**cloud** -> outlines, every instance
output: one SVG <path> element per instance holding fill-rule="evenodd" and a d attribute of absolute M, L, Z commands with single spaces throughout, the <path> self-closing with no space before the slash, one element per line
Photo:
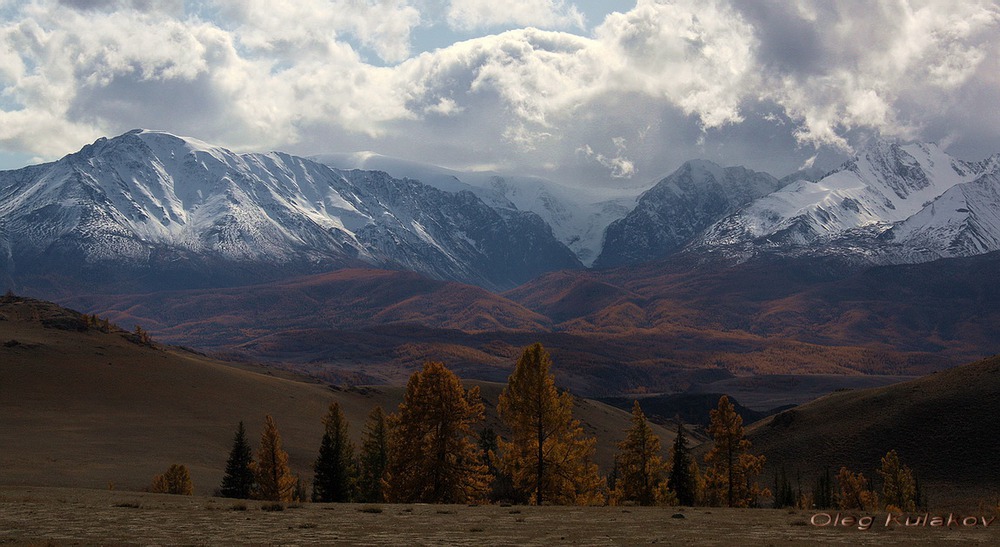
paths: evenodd
<path fill-rule="evenodd" d="M 631 178 L 635 173 L 635 163 L 623 155 L 626 149 L 626 140 L 622 137 L 614 137 L 612 141 L 616 149 L 616 157 L 608 157 L 603 154 L 595 153 L 589 144 L 576 149 L 581 153 L 609 170 L 611 177 L 616 179 Z"/>
<path fill-rule="evenodd" d="M 585 17 L 575 5 L 564 0 L 508 0 L 500 3 L 495 0 L 450 0 L 446 15 L 447 22 L 454 29 L 468 31 L 509 26 L 534 27 L 552 29 L 585 28 Z"/>
<path fill-rule="evenodd" d="M 382 59 L 389 62 L 399 62 L 410 56 L 410 33 L 420 22 L 420 11 L 406 0 L 245 0 L 240 2 L 217 2 L 219 10 L 227 24 L 232 26 L 242 45 L 257 51 L 288 57 L 290 61 L 299 61 L 303 55 L 312 56 L 336 55 L 341 48 L 338 43 L 348 36 L 357 39 L 360 44 L 373 50 Z"/>
<path fill-rule="evenodd" d="M 756 69 L 753 52 L 755 45 L 752 28 L 727 5 L 713 0 L 667 2 L 652 0 L 639 0 L 635 8 L 625 13 L 612 13 L 596 31 L 596 39 L 609 50 L 608 60 L 613 63 L 616 79 L 625 89 L 637 89 L 655 96 L 660 96 L 683 109 L 686 113 L 698 116 L 707 128 L 742 121 L 739 106 L 747 92 L 756 87 Z"/>
<path fill-rule="evenodd" d="M 801 0 L 790 10 L 787 2 L 763 1 L 733 3 L 754 27 L 760 46 L 756 52 L 763 77 L 762 95 L 779 102 L 799 125 L 797 133 L 800 142 L 819 145 L 825 144 L 851 149 L 846 136 L 855 128 L 869 128 L 885 136 L 913 139 L 923 137 L 925 128 L 945 108 L 960 107 L 956 90 L 982 80 L 986 73 L 996 73 L 1000 8 L 994 2 L 912 2 L 855 0 L 842 2 Z"/>
<path fill-rule="evenodd" d="M 13 150 L 57 156 L 99 136 L 138 127 L 162 128 L 214 140 L 231 147 L 275 147 L 297 142 L 300 128 L 317 123 L 376 135 L 379 121 L 409 118 L 401 97 L 392 92 L 387 69 L 365 64 L 349 44 L 336 38 L 331 21 L 289 8 L 282 17 L 265 17 L 264 4 L 242 3 L 240 14 L 227 12 L 226 25 L 158 10 L 118 9 L 124 2 L 109 2 L 79 10 L 58 9 L 55 3 L 39 1 L 20 7 L 19 18 L 0 25 L 1 144 Z M 382 30 L 395 28 L 390 16 L 365 28 L 355 16 L 365 10 L 355 1 L 332 17 L 356 30 L 368 28 L 373 41 Z M 401 19 L 415 21 L 402 2 L 379 2 L 382 15 L 402 12 Z M 290 23 L 294 15 L 311 21 L 285 33 L 280 24 Z M 321 3 L 294 2 L 297 7 L 319 9 Z M 385 47 L 388 52 L 402 43 L 397 35 Z"/>
<path fill-rule="evenodd" d="M 95 138 L 139 127 L 165 129 L 241 150 L 280 149 L 295 153 L 370 150 L 453 166 L 488 165 L 552 176 L 572 184 L 620 184 L 661 174 L 693 156 L 787 173 L 813 157 L 821 165 L 834 149 L 845 153 L 873 135 L 943 141 L 972 159 L 1000 150 L 1000 108 L 1000 8 L 993 2 L 766 0 L 638 0 L 632 9 L 610 14 L 586 36 L 548 29 L 580 29 L 582 17 L 570 1 L 450 2 L 443 0 L 293 0 L 262 1 L 31 0 L 0 5 L 6 16 L 0 21 L 0 150 L 56 158 Z M 462 41 L 440 49 L 414 54 L 410 39 L 416 29 L 428 30 L 432 4 L 462 29 L 535 25 Z"/>
<path fill-rule="evenodd" d="M 184 0 L 57 0 L 60 6 L 83 11 L 100 11 L 133 10 L 143 12 L 156 11 L 179 14 L 184 14 Z"/>

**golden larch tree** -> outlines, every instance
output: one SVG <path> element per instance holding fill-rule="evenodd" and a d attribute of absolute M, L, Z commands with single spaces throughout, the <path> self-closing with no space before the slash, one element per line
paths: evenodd
<path fill-rule="evenodd" d="M 251 463 L 251 468 L 254 474 L 256 485 L 255 497 L 259 499 L 282 502 L 293 501 L 297 479 L 291 472 L 288 465 L 288 455 L 282 448 L 282 441 L 275 422 L 271 415 L 267 415 L 265 419 L 265 426 L 262 433 L 256 461 Z"/>
<path fill-rule="evenodd" d="M 404 399 L 390 420 L 388 463 L 384 485 L 389 502 L 466 503 L 482 501 L 487 495 L 489 480 L 487 470 L 480 457 L 473 428 L 483 420 L 484 410 L 478 386 L 465 390 L 458 377 L 439 362 L 426 362 L 421 371 L 412 374 L 407 384 Z"/>
<path fill-rule="evenodd" d="M 154 477 L 150 491 L 156 493 L 163 493 L 179 495 L 193 495 L 193 485 L 188 468 L 184 465 L 172 464 L 165 473 L 157 475 Z"/>
<path fill-rule="evenodd" d="M 501 455 L 500 468 L 512 478 L 515 488 L 536 504 L 595 504 L 603 502 L 602 490 L 606 484 L 592 461 L 597 439 L 585 437 L 580 423 L 572 418 L 573 398 L 568 392 L 559 393 L 555 386 L 554 375 L 550 374 L 551 358 L 541 344 L 537 343 L 525 349 L 516 364 L 507 386 L 499 397 L 498 412 L 509 434 L 509 439 L 502 438 L 497 442 Z"/>
<path fill-rule="evenodd" d="M 858 509 L 864 511 L 876 510 L 879 504 L 877 493 L 870 489 L 869 482 L 862 473 L 854 473 L 845 467 L 841 467 L 837 475 L 837 489 L 835 493 L 837 508 L 844 510 Z"/>
<path fill-rule="evenodd" d="M 710 411 L 710 424 L 708 430 L 714 441 L 713 448 L 704 456 L 707 467 L 705 474 L 705 495 L 710 505 L 726 505 L 730 507 L 749 507 L 755 505 L 758 497 L 766 492 L 757 485 L 756 478 L 762 471 L 765 460 L 764 456 L 756 456 L 750 453 L 751 443 L 744 436 L 742 417 L 737 414 L 733 405 L 724 394 L 719 401 L 717 409 Z"/>
<path fill-rule="evenodd" d="M 909 467 L 901 463 L 899 456 L 895 450 L 890 450 L 881 460 L 881 465 L 877 471 L 882 481 L 883 502 L 889 511 L 912 511 L 916 509 L 916 482 L 912 472 Z"/>
<path fill-rule="evenodd" d="M 618 473 L 613 496 L 618 501 L 629 501 L 644 505 L 653 505 L 667 500 L 665 475 L 667 470 L 662 458 L 660 440 L 651 427 L 637 400 L 633 404 L 631 425 L 624 439 L 618 443 L 618 452 L 615 457 L 615 465 Z"/>

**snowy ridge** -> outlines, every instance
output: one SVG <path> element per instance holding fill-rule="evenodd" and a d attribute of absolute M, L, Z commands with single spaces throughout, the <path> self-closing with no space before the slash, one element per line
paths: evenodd
<path fill-rule="evenodd" d="M 642 188 L 590 189 L 569 188 L 541 177 L 505 175 L 490 171 L 461 171 L 370 153 L 332 154 L 315 156 L 311 159 L 336 168 L 377 170 L 386 172 L 395 177 L 413 179 L 447 192 L 470 191 L 493 208 L 532 212 L 542 218 L 551 228 L 555 238 L 571 249 L 583 265 L 590 266 L 600 253 L 604 232 L 608 225 L 626 215 L 633 207 Z"/>
<path fill-rule="evenodd" d="M 889 250 L 906 259 L 905 252 L 928 259 L 977 255 L 1000 250 L 1000 167 L 995 160 L 985 174 L 970 182 L 955 185 L 920 211 L 904 221 L 895 225 L 885 237 L 893 242 Z"/>
<path fill-rule="evenodd" d="M 155 131 L 135 130 L 114 138 L 99 140 L 56 162 L 0 173 L 0 280 L 17 287 L 17 280 L 52 276 L 142 280 L 146 288 L 179 287 L 236 284 L 362 265 L 415 271 L 438 278 L 505 290 L 552 270 L 632 264 L 684 252 L 741 260 L 774 254 L 840 256 L 859 264 L 908 263 L 1000 251 L 1000 155 L 978 162 L 957 161 L 934 144 L 873 143 L 855 158 L 814 181 L 776 178 L 741 167 L 723 167 L 705 160 L 691 160 L 636 198 L 634 190 L 585 191 L 567 188 L 538 177 L 503 176 L 486 172 L 466 173 L 369 154 L 318 157 L 316 161 L 281 153 L 239 154 L 192 139 Z"/>
<path fill-rule="evenodd" d="M 581 267 L 571 252 L 554 239 L 546 224 L 530 213 L 502 215 L 469 192 L 449 193 L 409 180 L 400 180 L 378 172 L 340 170 L 283 153 L 237 154 L 199 141 L 154 131 L 136 130 L 112 139 L 102 139 L 56 162 L 0 174 L 0 246 L 10 252 L 0 266 L 7 277 L 47 259 L 50 265 L 77 256 L 84 264 L 149 268 L 157 261 L 196 257 L 201 264 L 266 270 L 276 264 L 294 273 L 365 263 L 381 267 L 409 269 L 441 279 L 452 279 L 493 288 L 510 287 L 552 269 Z"/>
<path fill-rule="evenodd" d="M 744 258 L 760 253 L 837 255 L 861 257 L 874 263 L 899 263 L 918 262 L 946 256 L 966 256 L 998 249 L 997 240 L 1000 236 L 1000 224 L 997 220 L 998 195 L 996 158 L 976 163 L 953 159 L 936 145 L 920 143 L 901 145 L 877 141 L 839 169 L 814 182 L 799 180 L 755 201 L 716 223 L 688 247 L 689 252 L 718 252 Z"/>

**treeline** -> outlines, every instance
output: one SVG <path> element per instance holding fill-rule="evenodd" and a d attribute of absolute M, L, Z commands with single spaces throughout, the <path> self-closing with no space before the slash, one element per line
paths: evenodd
<path fill-rule="evenodd" d="M 876 488 L 875 481 L 842 466 L 835 476 L 827 469 L 816 480 L 810 491 L 802 492 L 800 480 L 798 490 L 793 490 L 784 468 L 775 474 L 775 487 L 774 508 L 785 507 L 871 511 L 882 509 L 891 512 L 913 511 L 927 507 L 927 500 L 913 471 L 901 461 L 895 450 L 890 450 L 881 460 L 876 472 L 882 487 Z"/>
<path fill-rule="evenodd" d="M 481 428 L 486 411 L 477 386 L 466 390 L 457 376 L 440 362 L 428 362 L 409 378 L 401 405 L 390 415 L 377 406 L 365 422 L 360 449 L 351 442 L 349 425 L 339 404 L 334 401 L 323 419 L 324 432 L 314 465 L 310 499 L 317 502 L 483 503 L 490 502 L 593 505 L 612 504 L 757 506 L 759 497 L 770 494 L 756 484 L 765 458 L 750 454 L 741 419 L 726 396 L 719 400 L 719 408 L 712 411 L 710 430 L 716 445 L 704 458 L 704 473 L 691 453 L 685 428 L 678 423 L 678 433 L 664 461 L 661 444 L 637 401 L 633 407 L 631 424 L 618 448 L 610 476 L 602 476 L 593 460 L 597 439 L 586 435 L 580 422 L 572 417 L 573 399 L 570 393 L 556 389 L 550 356 L 539 343 L 524 349 L 500 397 L 497 410 L 504 434 Z M 241 421 L 237 429 L 219 494 L 228 497 L 290 502 L 307 499 L 303 482 L 290 471 L 274 418 L 267 416 L 255 459 Z"/>
<path fill-rule="evenodd" d="M 139 325 L 135 326 L 133 331 L 129 332 L 112 322 L 107 317 L 103 318 L 96 314 L 83 314 L 70 310 L 63 310 L 58 313 L 48 313 L 43 316 L 40 306 L 46 306 L 62 310 L 53 304 L 26 297 L 16 295 L 11 289 L 7 289 L 5 293 L 0 297 L 0 304 L 27 303 L 35 305 L 27 307 L 29 311 L 27 319 L 40 323 L 46 328 L 62 330 L 83 332 L 94 331 L 109 334 L 116 334 L 135 344 L 150 347 L 155 347 L 154 341 L 148 332 Z M 14 340 L 11 345 L 16 345 L 18 341 Z"/>
<path fill-rule="evenodd" d="M 109 318 L 102 318 L 95 314 L 82 314 L 81 319 L 83 328 L 80 330 L 94 330 L 108 334 L 117 333 L 122 335 L 128 340 L 139 345 L 153 347 L 153 341 L 148 332 L 139 325 L 135 326 L 134 330 L 130 333 L 126 331 L 117 325 L 110 322 Z"/>
<path fill-rule="evenodd" d="M 586 435 L 579 421 L 572 417 L 573 396 L 556 388 L 551 358 L 539 343 L 524 349 L 498 401 L 497 411 L 503 430 L 500 436 L 491 428 L 480 429 L 486 412 L 477 386 L 466 390 L 457 376 L 440 362 L 428 362 L 409 378 L 402 402 L 393 414 L 375 406 L 364 425 L 360 448 L 350 441 L 350 426 L 338 402 L 332 403 L 323 419 L 324 432 L 313 467 L 311 495 L 302 480 L 290 470 L 277 425 L 271 416 L 267 416 L 255 458 L 242 421 L 238 426 L 218 494 L 225 497 L 288 502 L 490 503 L 603 505 L 612 504 L 756 507 L 773 496 L 773 507 L 872 509 L 879 505 L 879 497 L 865 477 L 842 468 L 835 481 L 827 470 L 809 494 L 793 490 L 784 471 L 774 476 L 774 492 L 758 484 L 766 458 L 752 453 L 750 441 L 745 438 L 742 419 L 726 395 L 710 413 L 711 449 L 698 461 L 688 445 L 688 433 L 682 423 L 664 461 L 662 445 L 637 401 L 633 404 L 631 424 L 618 446 L 611 472 L 603 477 L 593 460 L 597 439 Z M 890 509 L 909 510 L 921 504 L 919 487 L 908 468 L 890 451 L 879 470 L 884 486 L 881 499 Z"/>

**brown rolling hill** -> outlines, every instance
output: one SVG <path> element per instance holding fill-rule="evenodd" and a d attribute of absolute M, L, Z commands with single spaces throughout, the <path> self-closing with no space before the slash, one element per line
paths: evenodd
<path fill-rule="evenodd" d="M 216 347 L 235 344 L 276 331 L 318 327 L 348 330 L 376 325 L 419 324 L 432 328 L 470 331 L 544 331 L 550 321 L 545 317 L 509 300 L 477 287 L 451 282 L 433 280 L 412 272 L 364 269 L 347 269 L 283 281 L 243 287 L 161 292 L 138 295 L 101 294 L 68 298 L 59 302 L 77 309 L 102 309 L 102 314 L 121 324 L 141 324 L 164 340 L 199 341 L 199 347 Z"/>
<path fill-rule="evenodd" d="M 841 465 L 864 473 L 866 477 L 877 477 L 874 471 L 883 455 L 894 449 L 925 485 L 932 502 L 960 502 L 972 499 L 1000 499 L 1000 469 L 995 458 L 1000 451 L 1000 436 L 996 435 L 997 411 L 1000 406 L 1000 360 L 998 356 L 932 374 L 910 381 L 877 388 L 839 391 L 757 422 L 747 429 L 755 451 L 767 456 L 767 477 L 782 466 L 793 479 L 801 472 L 806 492 L 811 487 L 813 478 L 828 467 L 834 475 Z"/>
<path fill-rule="evenodd" d="M 0 483 L 9 484 L 98 488 L 141 489 L 174 462 L 190 467 L 197 493 L 209 494 L 219 485 L 237 423 L 245 420 L 251 442 L 255 445 L 266 413 L 275 416 L 294 470 L 309 482 L 322 431 L 321 419 L 331 401 L 341 402 L 357 442 L 366 416 L 376 404 L 392 412 L 402 398 L 403 387 L 331 387 L 271 368 L 223 363 L 189 351 L 156 344 L 152 347 L 139 344 L 129 332 L 89 328 L 80 314 L 49 303 L 24 298 L 0 296 L 0 447 Z M 630 414 L 600 403 L 579 399 L 575 412 L 589 433 L 599 437 L 597 461 L 605 470 L 610 469 L 615 444 L 628 426 Z M 486 425 L 497 427 L 495 408 L 503 384 L 478 382 L 489 412 Z M 673 434 L 656 427 L 666 448 Z"/>
<path fill-rule="evenodd" d="M 646 328 L 669 329 L 676 325 L 715 331 L 739 331 L 766 338 L 785 339 L 830 346 L 880 347 L 889 350 L 939 353 L 968 360 L 1000 351 L 1000 338 L 995 334 L 1000 323 L 1000 290 L 994 273 L 1000 268 L 1000 252 L 966 258 L 941 260 L 920 264 L 859 268 L 827 259 L 772 259 L 736 264 L 720 263 L 682 255 L 633 267 L 610 270 L 548 274 L 503 295 L 549 318 L 555 309 L 562 320 L 555 323 L 553 329 L 576 332 L 619 332 Z M 599 306 L 595 306 L 566 288 L 581 285 L 603 288 Z M 608 311 L 635 308 L 631 314 Z"/>
<path fill-rule="evenodd" d="M 993 273 L 1000 268 L 1000 254 L 914 265 L 860 269 L 833 260 L 787 259 L 726 264 L 681 255 L 666 260 L 614 270 L 554 272 L 500 295 L 464 285 L 430 280 L 413 273 L 373 270 L 346 270 L 262 285 L 207 291 L 183 291 L 136 295 L 82 295 L 59 301 L 72 307 L 98 313 L 126 326 L 139 324 L 167 343 L 188 346 L 228 358 L 265 361 L 335 382 L 399 382 L 428 359 L 443 359 L 467 377 L 493 381 L 506 379 L 513 356 L 524 346 L 539 340 L 552 352 L 562 385 L 586 396 L 683 391 L 698 385 L 703 371 L 721 372 L 730 376 L 768 375 L 920 375 L 1000 352 L 1000 292 Z"/>

